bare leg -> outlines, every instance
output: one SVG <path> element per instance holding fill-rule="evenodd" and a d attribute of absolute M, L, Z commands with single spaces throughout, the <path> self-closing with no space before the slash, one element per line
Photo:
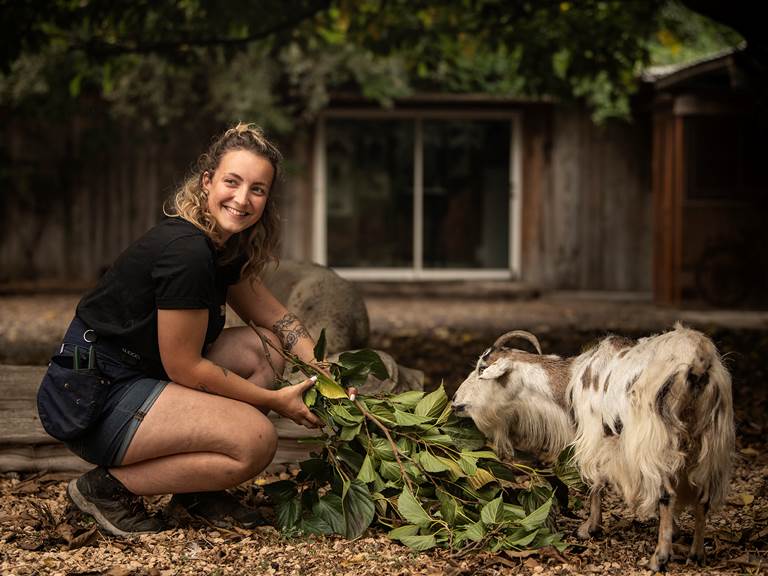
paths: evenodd
<path fill-rule="evenodd" d="M 704 547 L 705 523 L 708 510 L 708 504 L 697 502 L 694 509 L 695 523 L 695 527 L 693 539 L 689 554 L 689 559 L 698 563 L 702 563 L 704 559 Z"/>
<path fill-rule="evenodd" d="M 256 475 L 267 466 L 273 457 L 277 446 L 277 435 L 269 419 L 256 408 L 244 403 L 170 383 L 165 388 L 140 425 L 127 451 L 122 466 L 109 469 L 111 473 L 133 493 L 141 495 L 218 490 L 234 486 Z"/>
<path fill-rule="evenodd" d="M 649 561 L 648 568 L 654 571 L 664 571 L 669 560 L 672 550 L 672 544 L 674 521 L 675 494 L 665 488 L 659 501 L 659 522 L 658 543 L 653 555 Z"/>
<path fill-rule="evenodd" d="M 206 358 L 232 371 L 255 384 L 264 388 L 272 388 L 276 377 L 282 375 L 285 360 L 272 349 L 268 360 L 261 340 L 251 327 L 236 327 L 224 330 L 217 340 L 213 342 L 206 354 Z M 281 345 L 277 337 L 271 332 L 265 329 L 261 329 L 261 334 L 281 350 Z M 274 374 L 272 367 L 279 373 Z"/>
<path fill-rule="evenodd" d="M 133 493 L 141 495 L 211 491 L 232 487 L 258 474 L 271 462 L 277 447 L 277 435 L 271 422 L 258 408 L 236 400 L 169 383 L 146 415 L 136 432 L 121 465 L 109 471 Z M 208 351 L 207 358 L 260 386 L 269 387 L 274 381 L 274 374 L 265 357 L 261 341 L 250 327 L 226 329 Z M 272 362 L 276 370 L 282 371 L 283 360 L 272 353 Z M 275 342 L 277 337 L 264 333 Z"/>
<path fill-rule="evenodd" d="M 578 537 L 584 539 L 588 539 L 600 532 L 602 528 L 602 513 L 601 509 L 602 497 L 602 491 L 605 485 L 601 483 L 593 486 L 590 495 L 590 513 L 588 518 L 579 528 L 577 532 Z"/>

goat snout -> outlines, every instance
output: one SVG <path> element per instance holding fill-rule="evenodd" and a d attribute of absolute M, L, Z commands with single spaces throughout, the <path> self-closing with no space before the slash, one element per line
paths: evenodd
<path fill-rule="evenodd" d="M 461 416 L 466 415 L 469 405 L 465 403 L 453 401 L 452 404 L 453 409 L 456 414 Z"/>

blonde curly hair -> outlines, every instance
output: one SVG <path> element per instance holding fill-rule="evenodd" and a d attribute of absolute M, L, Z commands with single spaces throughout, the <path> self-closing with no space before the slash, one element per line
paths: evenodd
<path fill-rule="evenodd" d="M 247 259 L 240 272 L 240 277 L 255 280 L 269 261 L 278 259 L 275 254 L 279 239 L 280 221 L 275 199 L 272 192 L 279 177 L 282 156 L 277 147 L 268 140 L 260 127 L 253 124 L 238 123 L 213 141 L 208 150 L 198 158 L 196 166 L 164 208 L 164 212 L 167 216 L 183 218 L 204 232 L 214 243 L 220 251 L 219 264 L 227 264 L 245 254 Z M 224 241 L 217 224 L 207 208 L 208 199 L 202 183 L 204 173 L 213 175 L 224 155 L 234 150 L 247 150 L 269 161 L 274 169 L 274 175 L 267 202 L 261 218 L 254 225 Z"/>

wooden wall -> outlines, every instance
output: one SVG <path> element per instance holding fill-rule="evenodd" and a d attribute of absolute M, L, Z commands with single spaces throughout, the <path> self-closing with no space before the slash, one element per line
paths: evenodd
<path fill-rule="evenodd" d="M 650 175 L 650 128 L 647 120 L 639 119 L 632 124 L 615 122 L 596 127 L 585 111 L 575 108 L 537 106 L 526 110 L 524 117 L 523 275 L 525 280 L 552 289 L 650 292 L 652 260 L 652 205 Z"/>
<path fill-rule="evenodd" d="M 0 201 L 3 221 L 0 248 L 0 281 L 61 281 L 69 283 L 91 283 L 128 244 L 161 218 L 163 201 L 181 181 L 196 156 L 207 140 L 189 130 L 148 134 L 127 126 L 118 126 L 107 118 L 92 116 L 54 125 L 39 123 L 29 119 L 11 121 L 5 128 L 5 145 L 3 162 L 9 172 Z"/>
<path fill-rule="evenodd" d="M 92 283 L 129 243 L 162 218 L 162 204 L 183 178 L 196 157 L 220 128 L 214 125 L 178 127 L 148 134 L 93 113 L 52 126 L 14 118 L 4 126 L 4 143 L 0 151 L 0 195 L 0 282 L 51 281 L 63 284 Z M 650 136 L 646 123 L 594 125 L 585 111 L 546 104 L 529 104 L 522 107 L 523 137 L 523 279 L 548 289 L 651 291 L 651 246 Z M 308 260 L 312 254 L 312 133 L 293 136 L 281 146 L 286 157 L 286 176 L 280 190 L 284 231 L 282 256 Z"/>

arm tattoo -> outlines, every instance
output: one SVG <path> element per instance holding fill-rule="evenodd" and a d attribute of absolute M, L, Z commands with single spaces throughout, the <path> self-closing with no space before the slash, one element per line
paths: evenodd
<path fill-rule="evenodd" d="M 288 313 L 275 323 L 272 328 L 280 340 L 285 350 L 290 351 L 302 337 L 311 338 L 310 334 L 302 324 L 296 315 L 292 313 Z"/>
<path fill-rule="evenodd" d="M 206 385 L 201 383 L 198 387 L 199 389 L 200 390 L 207 393 L 212 393 L 210 390 Z"/>
<path fill-rule="evenodd" d="M 230 371 L 225 368 L 220 366 L 220 368 L 222 371 L 225 377 L 227 377 L 229 372 Z"/>

